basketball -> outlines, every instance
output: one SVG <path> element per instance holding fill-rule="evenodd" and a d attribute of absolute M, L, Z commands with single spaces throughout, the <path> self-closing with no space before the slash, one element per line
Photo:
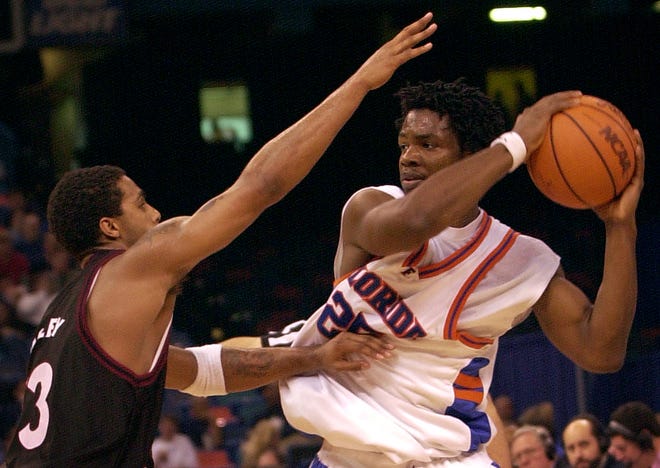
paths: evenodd
<path fill-rule="evenodd" d="M 566 207 L 576 209 L 584 209 L 596 207 L 611 201 L 621 193 L 631 179 L 635 169 L 635 140 L 633 129 L 624 114 L 610 102 L 593 96 L 582 96 L 580 105 L 559 112 L 553 115 L 541 146 L 529 156 L 527 163 L 528 172 L 535 186 L 548 198 L 554 202 Z"/>

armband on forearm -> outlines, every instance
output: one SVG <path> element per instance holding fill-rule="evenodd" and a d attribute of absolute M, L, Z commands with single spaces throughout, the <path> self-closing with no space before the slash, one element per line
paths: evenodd
<path fill-rule="evenodd" d="M 218 344 L 212 344 L 203 346 L 186 348 L 188 351 L 192 352 L 196 359 L 197 363 L 197 375 L 195 381 L 188 387 L 181 391 L 196 396 L 227 395 L 221 358 L 222 350 L 222 345 Z"/>
<path fill-rule="evenodd" d="M 512 165 L 508 173 L 512 172 L 525 162 L 527 154 L 526 146 L 521 136 L 515 132 L 511 131 L 502 134 L 490 144 L 491 148 L 497 144 L 502 144 L 506 148 L 513 158 Z"/>

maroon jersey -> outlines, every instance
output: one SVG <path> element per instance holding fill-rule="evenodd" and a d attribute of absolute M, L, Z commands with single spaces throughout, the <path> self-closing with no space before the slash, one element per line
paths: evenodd
<path fill-rule="evenodd" d="M 86 303 L 97 273 L 106 262 L 124 252 L 121 250 L 100 250 L 95 252 L 83 270 L 66 284 L 51 304 L 42 320 L 34 340 L 29 364 L 24 405 L 7 458 L 9 467 L 139 467 L 152 466 L 151 445 L 156 434 L 161 409 L 166 369 L 167 343 L 164 342 L 156 363 L 148 374 L 137 375 L 114 360 L 101 349 L 92 336 L 87 324 Z"/>

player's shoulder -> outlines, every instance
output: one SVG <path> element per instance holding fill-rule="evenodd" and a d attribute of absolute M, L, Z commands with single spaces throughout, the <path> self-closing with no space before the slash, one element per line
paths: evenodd
<path fill-rule="evenodd" d="M 345 204 L 345 208 L 350 207 L 360 207 L 378 204 L 393 198 L 401 198 L 404 194 L 401 188 L 393 185 L 382 185 L 380 186 L 372 186 L 364 187 L 358 190 L 351 195 Z"/>
<path fill-rule="evenodd" d="M 492 220 L 490 230 L 494 232 L 498 232 L 504 237 L 510 230 L 516 234 L 514 244 L 516 247 L 515 251 L 520 252 L 524 256 L 533 256 L 535 254 L 541 254 L 553 256 L 557 256 L 551 247 L 542 240 L 525 233 L 517 231 L 513 228 L 492 216 L 490 216 L 491 222 Z"/>
<path fill-rule="evenodd" d="M 403 189 L 396 185 L 370 185 L 370 186 L 362 188 L 354 193 L 353 196 L 366 192 L 379 192 L 384 193 L 394 198 L 400 198 L 404 196 Z"/>

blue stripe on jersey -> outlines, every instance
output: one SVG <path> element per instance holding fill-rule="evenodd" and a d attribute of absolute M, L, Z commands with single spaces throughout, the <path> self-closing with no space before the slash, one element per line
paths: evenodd
<path fill-rule="evenodd" d="M 470 446 L 468 451 L 473 452 L 477 450 L 480 444 L 488 442 L 492 436 L 490 424 L 486 413 L 477 410 L 477 403 L 472 401 L 456 397 L 454 403 L 446 410 L 445 414 L 458 418 L 466 424 L 470 430 L 471 436 Z M 460 373 L 472 377 L 479 377 L 479 370 L 488 364 L 489 360 L 485 358 L 474 358 L 467 366 L 462 369 Z M 458 388 L 456 384 L 453 385 Z"/>

